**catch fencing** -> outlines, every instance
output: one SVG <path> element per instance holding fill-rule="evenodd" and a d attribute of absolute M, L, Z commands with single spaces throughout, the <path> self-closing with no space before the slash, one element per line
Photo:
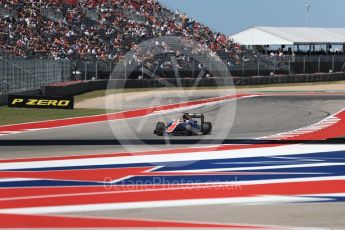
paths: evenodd
<path fill-rule="evenodd" d="M 256 55 L 249 57 L 242 57 L 239 59 L 234 58 L 222 59 L 224 62 L 224 73 L 229 73 L 235 77 L 246 77 L 259 76 L 280 75 L 309 74 L 318 73 L 342 72 L 345 71 L 345 56 L 341 55 L 305 56 L 284 56 L 280 57 L 265 55 Z M 103 79 L 108 79 L 117 64 L 111 61 L 90 60 L 88 61 L 77 60 L 79 61 L 71 61 L 71 65 L 73 70 L 73 74 L 74 78 L 80 80 Z M 190 63 L 192 64 L 188 67 L 179 68 L 181 78 L 193 78 L 199 75 L 200 69 L 197 63 Z M 143 71 L 146 67 L 141 63 L 135 63 L 137 67 L 131 77 L 135 79 L 146 78 L 150 77 Z M 174 77 L 174 71 L 170 70 L 164 70 L 157 68 L 156 72 L 160 77 L 167 78 Z M 211 72 L 214 70 L 210 67 L 212 62 L 210 59 L 210 63 L 203 63 L 204 68 Z M 129 69 L 133 71 L 133 67 Z"/>
<path fill-rule="evenodd" d="M 40 89 L 42 86 L 47 85 L 58 82 L 69 81 L 71 73 L 70 62 L 63 60 L 39 59 L 26 59 L 0 56 L 0 94 L 9 94 Z"/>
<path fill-rule="evenodd" d="M 228 64 L 229 70 L 233 76 L 239 76 L 244 77 L 257 76 L 280 75 L 307 74 L 319 73 L 342 72 L 345 70 L 345 56 L 341 55 L 331 55 L 315 56 L 311 55 L 301 56 L 290 56 L 292 55 L 284 56 L 257 55 L 250 58 L 243 58 L 239 60 L 231 60 Z"/>
<path fill-rule="evenodd" d="M 54 83 L 75 80 L 108 79 L 117 64 L 110 61 L 104 61 L 96 60 L 92 61 L 74 60 L 59 60 L 32 58 L 26 59 L 3 55 L 0 52 L 0 94 L 7 94 L 40 89 L 43 86 Z M 258 76 L 281 75 L 312 74 L 317 73 L 345 72 L 345 56 L 339 55 L 329 56 L 293 56 L 273 57 L 268 55 L 254 56 L 248 57 L 243 57 L 240 59 L 228 59 L 224 60 L 224 73 L 229 73 L 234 77 L 249 77 Z M 197 64 L 192 63 L 189 67 L 179 69 L 181 78 L 195 78 L 201 71 Z M 138 66 L 133 71 L 130 79 L 151 79 L 142 63 L 133 63 Z M 174 71 L 168 70 L 155 70 L 154 72 L 162 78 L 174 78 Z M 212 72 L 211 60 L 210 64 L 204 63 L 204 68 Z M 220 76 L 211 76 L 215 78 Z"/>

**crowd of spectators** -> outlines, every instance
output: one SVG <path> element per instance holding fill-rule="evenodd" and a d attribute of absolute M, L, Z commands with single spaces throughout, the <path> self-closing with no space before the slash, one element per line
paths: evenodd
<path fill-rule="evenodd" d="M 0 0 L 2 12 L 0 16 L 0 48 L 14 55 L 24 57 L 46 57 L 58 59 L 90 59 L 118 61 L 127 52 L 143 41 L 151 38 L 163 36 L 181 36 L 199 42 L 201 46 L 213 53 L 221 52 L 230 57 L 236 57 L 240 51 L 239 47 L 223 34 L 213 32 L 206 26 L 188 17 L 179 11 L 173 12 L 165 8 L 157 0 L 83 0 L 79 1 L 71 0 Z M 140 58 L 147 58 L 136 54 L 135 58 L 140 62 Z M 189 58 L 181 54 L 178 58 L 183 60 Z M 169 66 L 169 63 L 161 63 L 161 65 Z M 56 20 L 56 16 L 60 16 L 61 20 Z"/>

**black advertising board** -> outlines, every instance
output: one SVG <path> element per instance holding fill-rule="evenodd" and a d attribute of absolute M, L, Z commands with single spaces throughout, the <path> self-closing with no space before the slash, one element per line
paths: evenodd
<path fill-rule="evenodd" d="M 38 96 L 16 95 L 9 95 L 8 98 L 8 107 L 25 108 L 39 108 L 60 109 L 74 109 L 74 98 L 72 97 L 50 97 Z"/>

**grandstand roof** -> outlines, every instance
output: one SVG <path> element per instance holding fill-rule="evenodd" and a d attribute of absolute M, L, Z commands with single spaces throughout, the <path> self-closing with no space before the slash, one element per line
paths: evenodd
<path fill-rule="evenodd" d="M 233 35 L 231 37 L 234 41 L 242 45 L 278 45 L 319 44 L 345 44 L 345 28 L 320 28 L 298 27 L 253 27 L 246 30 Z"/>

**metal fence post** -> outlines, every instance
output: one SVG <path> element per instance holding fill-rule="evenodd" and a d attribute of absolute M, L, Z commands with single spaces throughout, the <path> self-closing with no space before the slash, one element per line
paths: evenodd
<path fill-rule="evenodd" d="M 289 75 L 291 75 L 291 57 L 289 57 L 288 64 L 289 64 L 288 69 L 289 67 Z"/>
<path fill-rule="evenodd" d="M 228 70 L 229 72 L 228 67 L 228 63 L 226 61 L 225 68 L 225 76 L 228 77 Z"/>
<path fill-rule="evenodd" d="M 319 56 L 318 61 L 318 73 L 322 72 L 321 71 L 321 56 Z"/>
<path fill-rule="evenodd" d="M 335 55 L 333 55 L 332 62 L 332 71 L 335 72 Z"/>
<path fill-rule="evenodd" d="M 210 59 L 209 62 L 209 71 L 212 72 L 212 64 Z"/>
<path fill-rule="evenodd" d="M 260 56 L 258 56 L 258 61 L 257 66 L 258 70 L 257 68 L 258 74 L 259 77 L 260 75 Z"/>
<path fill-rule="evenodd" d="M 84 75 L 84 80 L 87 80 L 87 72 L 88 66 L 88 62 L 84 62 L 84 72 L 85 70 Z"/>
<path fill-rule="evenodd" d="M 95 66 L 96 64 L 95 69 L 95 77 L 96 81 L 98 78 L 98 60 L 96 60 Z"/>
<path fill-rule="evenodd" d="M 195 78 L 195 61 L 193 58 L 192 69 L 192 78 Z"/>
<path fill-rule="evenodd" d="M 303 72 L 305 75 L 306 71 L 306 56 L 304 56 L 303 63 Z"/>
<path fill-rule="evenodd" d="M 126 80 L 127 78 L 127 61 L 125 56 L 124 63 L 125 77 Z"/>
<path fill-rule="evenodd" d="M 65 80 L 67 81 L 71 80 L 72 76 L 71 74 L 72 72 L 72 63 L 69 59 L 68 64 L 68 75 L 67 73 L 68 79 Z"/>
<path fill-rule="evenodd" d="M 242 76 L 244 76 L 245 66 L 243 59 L 242 62 Z"/>
<path fill-rule="evenodd" d="M 144 59 L 141 64 L 142 65 L 141 68 L 141 78 L 144 78 Z M 174 67 L 177 69 L 177 66 Z"/>
<path fill-rule="evenodd" d="M 274 74 L 276 74 L 277 60 L 275 57 L 274 62 Z"/>

